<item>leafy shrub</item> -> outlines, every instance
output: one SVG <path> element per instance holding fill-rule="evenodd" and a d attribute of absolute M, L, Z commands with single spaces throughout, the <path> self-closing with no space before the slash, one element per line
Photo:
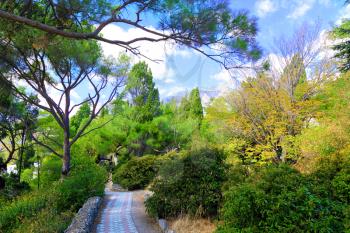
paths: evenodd
<path fill-rule="evenodd" d="M 63 232 L 70 225 L 71 221 L 75 214 L 74 212 L 70 210 L 62 212 L 59 212 L 54 209 L 50 208 L 45 208 L 36 215 L 31 218 L 25 218 L 21 224 L 17 228 L 12 231 L 15 233 L 50 233 Z"/>
<path fill-rule="evenodd" d="M 38 180 L 38 178 L 37 174 L 33 175 L 33 174 L 37 172 L 37 168 L 35 167 L 28 168 L 23 171 L 21 175 L 21 180 L 25 181 L 25 182 L 29 183 L 32 188 L 37 188 L 38 186 L 38 182 L 39 182 L 40 187 L 44 188 L 52 185 L 52 183 L 59 180 L 61 176 L 61 171 L 62 163 L 61 159 L 56 156 L 52 155 L 53 156 L 48 156 L 43 159 L 41 163 L 39 172 L 40 179 Z"/>
<path fill-rule="evenodd" d="M 221 187 L 225 179 L 225 167 L 223 160 L 222 152 L 215 149 L 201 149 L 193 151 L 189 151 L 177 156 L 173 156 L 164 161 L 160 168 L 159 175 L 152 184 L 151 189 L 154 193 L 146 202 L 147 211 L 154 216 L 165 217 L 176 216 L 180 214 L 185 214 L 203 216 L 211 216 L 217 214 L 217 209 L 221 199 Z"/>
<path fill-rule="evenodd" d="M 33 191 L 18 198 L 5 206 L 0 206 L 0 232 L 43 232 L 47 233 L 62 232 L 66 228 L 75 212 L 79 209 L 88 197 L 99 195 L 103 195 L 105 180 L 106 182 L 106 171 L 93 162 L 94 161 L 90 158 L 80 156 L 72 161 L 72 170 L 69 177 L 61 181 L 52 182 L 51 186 Z"/>
<path fill-rule="evenodd" d="M 49 202 L 48 201 L 53 196 L 48 193 L 50 192 L 41 192 L 35 191 L 25 195 L 21 197 L 9 204 L 5 206 L 0 208 L 0 232 L 10 232 L 10 230 L 20 224 L 21 219 L 31 217 L 36 215 L 39 211 L 47 206 Z"/>
<path fill-rule="evenodd" d="M 0 201 L 1 199 L 6 200 L 10 200 L 22 194 L 30 189 L 30 188 L 27 182 L 19 182 L 18 176 L 16 174 L 10 173 L 12 174 L 5 174 L 0 177 L 5 181 L 5 187 L 2 189 L 0 189 Z"/>
<path fill-rule="evenodd" d="M 89 197 L 96 196 L 103 196 L 104 193 L 105 183 L 107 179 L 107 173 L 105 169 L 101 167 L 94 163 L 93 159 L 88 157 L 77 157 L 72 162 L 72 170 L 69 177 L 66 178 L 57 188 L 57 209 L 62 210 L 62 211 L 67 209 L 78 210 Z"/>
<path fill-rule="evenodd" d="M 239 180 L 236 185 L 231 181 L 231 186 L 224 196 L 224 202 L 221 214 L 223 224 L 218 228 L 217 232 L 223 233 L 230 232 L 343 232 L 346 226 L 344 221 L 345 217 L 344 214 L 349 205 L 348 201 L 342 202 L 342 198 L 346 196 L 342 191 L 337 198 L 337 191 L 332 190 L 338 186 L 344 191 L 349 176 L 343 176 L 341 172 L 334 176 L 333 183 L 329 176 L 322 177 L 315 174 L 303 175 L 296 170 L 286 165 L 279 166 L 268 166 L 257 170 L 243 180 Z"/>
<path fill-rule="evenodd" d="M 116 169 L 113 175 L 113 181 L 121 185 L 121 186 L 130 190 L 140 189 L 145 187 L 152 181 L 155 176 L 157 172 L 157 168 L 155 164 L 156 158 L 155 156 L 147 155 L 149 156 L 138 157 L 134 157 Z"/>
<path fill-rule="evenodd" d="M 60 179 L 61 175 L 62 162 L 61 159 L 56 156 L 51 156 L 43 159 L 42 164 L 40 170 L 40 186 L 42 187 L 46 187 L 51 185 L 54 181 L 58 181 Z"/>

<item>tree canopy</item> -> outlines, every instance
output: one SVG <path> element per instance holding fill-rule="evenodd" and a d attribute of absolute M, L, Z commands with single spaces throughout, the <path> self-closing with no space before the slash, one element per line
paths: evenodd
<path fill-rule="evenodd" d="M 256 20 L 248 15 L 246 11 L 235 11 L 230 9 L 230 2 L 226 0 L 215 1 L 187 0 L 129 0 L 125 1 L 113 0 L 76 0 L 72 1 L 62 0 L 51 0 L 17 1 L 8 0 L 0 2 L 0 17 L 5 25 L 9 22 L 17 27 L 21 24 L 43 31 L 40 43 L 51 43 L 50 38 L 58 36 L 74 39 L 92 39 L 120 46 L 134 54 L 144 56 L 134 44 L 140 41 L 158 42 L 163 41 L 171 41 L 181 46 L 189 47 L 220 63 L 226 68 L 232 68 L 242 66 L 246 61 L 259 59 L 261 52 L 255 40 L 255 36 L 257 32 Z M 103 37 L 101 31 L 109 25 L 126 25 L 141 30 L 148 35 L 127 40 L 118 37 L 110 39 Z M 157 20 L 157 29 L 152 29 L 143 24 L 143 19 L 151 15 Z"/>

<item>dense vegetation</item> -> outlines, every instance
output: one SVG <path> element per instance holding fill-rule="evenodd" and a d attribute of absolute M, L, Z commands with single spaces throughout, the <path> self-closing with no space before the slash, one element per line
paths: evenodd
<path fill-rule="evenodd" d="M 42 187 L 33 191 L 25 193 L 8 203 L 2 203 L 0 210 L 0 232 L 62 232 L 66 229 L 75 213 L 82 205 L 88 197 L 95 196 L 102 196 L 104 192 L 104 184 L 107 178 L 107 174 L 105 170 L 94 163 L 93 159 L 83 156 L 78 159 L 73 161 L 74 167 L 72 171 L 71 176 L 63 181 L 59 181 L 59 177 L 61 164 L 57 163 L 53 166 L 42 166 L 46 171 L 41 174 L 43 182 L 41 182 Z M 58 175 L 54 180 L 54 174 Z M 36 182 L 34 179 L 30 182 Z"/>
<path fill-rule="evenodd" d="M 157 178 L 153 182 L 151 189 L 154 193 L 146 202 L 146 206 L 150 214 L 164 218 L 177 216 L 181 214 L 186 213 L 196 216 L 216 216 L 218 208 L 221 198 L 221 187 L 225 179 L 225 166 L 223 162 L 223 153 L 215 149 L 203 148 L 198 150 L 192 150 L 178 154 L 168 155 L 168 158 L 163 158 Z"/>
<path fill-rule="evenodd" d="M 349 19 L 328 33 L 335 43 L 332 49 L 336 56 L 328 56 L 328 49 L 319 44 L 320 30 L 311 25 L 304 25 L 289 38 L 279 41 L 275 59 L 263 56 L 255 41 L 257 23 L 244 12 L 230 12 L 227 1 L 172 0 L 152 1 L 70 1 L 33 1 L 0 1 L 0 232 L 63 232 L 76 212 L 89 197 L 103 195 L 109 173 L 114 181 L 129 190 L 148 189 L 153 193 L 145 202 L 148 213 L 155 217 L 175 218 L 183 215 L 213 219 L 217 225 L 217 232 L 350 232 L 350 129 Z M 160 41 L 169 40 L 196 50 L 219 63 L 227 69 L 258 60 L 258 66 L 244 78 L 236 88 L 212 99 L 207 106 L 202 105 L 200 88 L 195 88 L 181 97 L 162 102 L 151 70 L 145 61 L 133 62 L 132 58 L 123 53 L 112 58 L 104 56 L 100 41 L 118 45 L 135 55 L 143 55 L 133 43 L 139 41 L 159 41 L 152 37 L 142 37 L 129 40 L 108 40 L 98 33 L 107 25 L 121 22 L 159 36 Z M 159 28 L 170 33 L 163 34 L 145 27 L 140 19 L 150 13 L 155 14 Z M 6 169 L 16 164 L 16 172 L 8 174 Z M 218 55 L 207 54 L 211 47 Z"/>

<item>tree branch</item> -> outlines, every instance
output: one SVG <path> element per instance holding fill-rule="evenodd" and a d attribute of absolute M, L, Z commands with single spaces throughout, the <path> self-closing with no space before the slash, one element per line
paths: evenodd
<path fill-rule="evenodd" d="M 56 152 L 56 151 L 46 144 L 40 141 L 32 134 L 32 136 L 31 134 L 33 140 L 39 145 L 47 149 L 51 152 L 57 156 L 61 158 L 62 158 L 64 157 L 60 154 Z"/>

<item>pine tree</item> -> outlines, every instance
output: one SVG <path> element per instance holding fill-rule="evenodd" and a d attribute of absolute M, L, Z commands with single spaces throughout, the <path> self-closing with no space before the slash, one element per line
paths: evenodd
<path fill-rule="evenodd" d="M 127 83 L 126 89 L 130 95 L 132 104 L 135 109 L 135 113 L 133 117 L 139 122 L 144 122 L 151 121 L 154 117 L 159 115 L 160 111 L 160 106 L 159 93 L 157 88 L 155 88 L 155 84 L 153 81 L 153 76 L 151 70 L 145 62 L 140 62 L 135 64 L 130 72 Z"/>

